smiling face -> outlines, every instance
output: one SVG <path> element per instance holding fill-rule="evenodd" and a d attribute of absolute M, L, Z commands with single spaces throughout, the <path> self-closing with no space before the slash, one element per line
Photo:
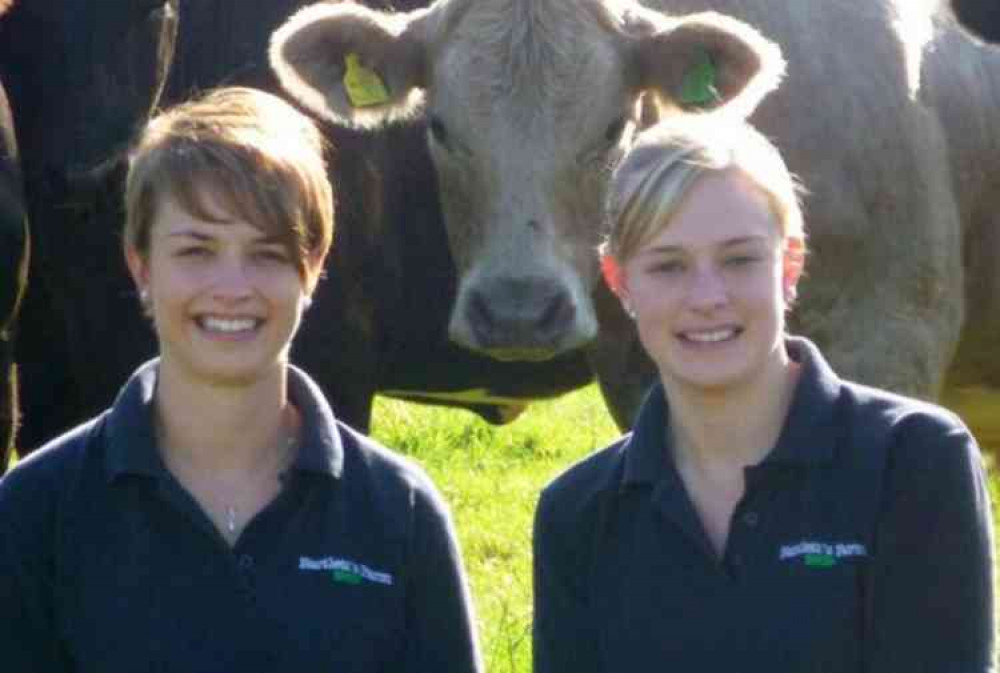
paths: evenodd
<path fill-rule="evenodd" d="M 794 259 L 796 246 L 783 239 L 770 200 L 757 186 L 735 169 L 704 174 L 694 182 L 668 223 L 644 242 L 623 262 L 620 293 L 623 302 L 634 312 L 641 342 L 659 369 L 664 385 L 716 390 L 749 385 L 788 363 L 782 343 L 787 294 L 793 292 L 799 268 Z"/>
<path fill-rule="evenodd" d="M 201 219 L 184 210 L 170 195 L 160 196 L 150 232 L 148 251 L 145 255 L 130 247 L 125 255 L 139 291 L 145 293 L 159 341 L 162 371 L 184 379 L 219 385 L 245 385 L 280 373 L 287 359 L 290 342 L 300 322 L 303 301 L 312 290 L 301 277 L 285 245 L 275 237 L 231 214 L 217 194 L 205 189 L 203 205 L 214 216 L 209 220 Z"/>

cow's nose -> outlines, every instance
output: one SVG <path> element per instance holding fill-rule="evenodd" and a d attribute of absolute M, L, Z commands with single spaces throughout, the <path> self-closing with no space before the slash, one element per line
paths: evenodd
<path fill-rule="evenodd" d="M 539 357 L 550 357 L 573 324 L 576 311 L 572 298 L 563 286 L 552 280 L 543 278 L 501 278 L 483 284 L 470 292 L 467 307 L 467 318 L 481 349 L 501 359 L 533 359 Z"/>

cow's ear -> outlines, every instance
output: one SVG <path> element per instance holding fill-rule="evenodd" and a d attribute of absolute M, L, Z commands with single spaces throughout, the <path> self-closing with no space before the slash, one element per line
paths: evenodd
<path fill-rule="evenodd" d="M 372 127 L 411 115 L 419 107 L 425 83 L 423 25 L 427 10 L 392 14 L 377 12 L 354 3 L 324 3 L 309 6 L 296 13 L 272 35 L 270 47 L 271 65 L 285 89 L 310 109 L 338 124 L 359 127 Z"/>
<path fill-rule="evenodd" d="M 712 12 L 693 14 L 679 20 L 663 22 L 663 15 L 652 17 L 653 12 L 646 11 L 647 31 L 636 43 L 641 88 L 653 94 L 660 106 L 695 111 L 722 108 L 741 117 L 749 116 L 765 96 L 778 86 L 784 74 L 785 64 L 779 47 L 744 22 Z"/>

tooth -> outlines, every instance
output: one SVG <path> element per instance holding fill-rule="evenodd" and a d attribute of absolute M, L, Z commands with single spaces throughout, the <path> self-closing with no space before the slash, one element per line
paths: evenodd
<path fill-rule="evenodd" d="M 255 321 L 251 319 L 235 319 L 229 320 L 209 317 L 204 319 L 204 326 L 210 330 L 230 333 L 235 332 L 249 330 L 254 327 Z"/>
<path fill-rule="evenodd" d="M 723 330 L 718 330 L 710 332 L 696 333 L 689 333 L 688 338 L 695 341 L 702 342 L 708 342 L 713 343 L 721 341 L 731 337 L 734 332 L 730 329 Z"/>

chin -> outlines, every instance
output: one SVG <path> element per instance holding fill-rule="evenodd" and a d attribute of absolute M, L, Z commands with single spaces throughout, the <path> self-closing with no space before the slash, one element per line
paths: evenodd
<path fill-rule="evenodd" d="M 739 387 L 748 380 L 750 374 L 745 368 L 696 368 L 678 367 L 661 368 L 661 372 L 667 376 L 660 376 L 665 381 L 690 389 L 698 390 L 708 393 L 718 393 Z"/>
<path fill-rule="evenodd" d="M 262 381 L 272 377 L 284 367 L 284 361 L 278 361 L 251 363 L 247 362 L 237 363 L 223 363 L 216 361 L 193 364 L 189 372 L 195 379 L 213 387 L 228 388 L 238 388 L 252 386 Z"/>

